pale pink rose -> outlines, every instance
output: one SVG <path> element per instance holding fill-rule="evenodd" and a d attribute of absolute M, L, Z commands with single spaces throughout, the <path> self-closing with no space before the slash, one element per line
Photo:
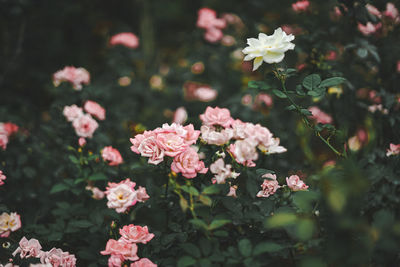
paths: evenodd
<path fill-rule="evenodd" d="M 83 111 L 82 108 L 81 108 L 76 105 L 73 105 L 69 106 L 65 106 L 63 110 L 63 114 L 66 118 L 68 122 L 69 121 L 71 122 L 80 117 L 83 115 Z"/>
<path fill-rule="evenodd" d="M 8 136 L 10 136 L 18 132 L 19 128 L 19 126 L 15 124 L 10 122 L 5 122 L 7 123 L 3 123 L 4 130 L 7 132 Z"/>
<path fill-rule="evenodd" d="M 205 31 L 204 36 L 205 40 L 206 40 L 211 43 L 214 43 L 220 41 L 223 37 L 224 36 L 222 31 L 220 29 L 216 28 L 210 28 Z"/>
<path fill-rule="evenodd" d="M 29 240 L 24 237 L 22 237 L 22 238 L 19 242 L 19 247 L 11 254 L 15 257 L 16 254 L 20 253 L 20 258 L 39 257 L 41 257 L 40 256 L 42 252 L 41 248 L 42 248 L 38 240 L 33 238 Z"/>
<path fill-rule="evenodd" d="M 181 153 L 187 149 L 189 145 L 185 142 L 185 139 L 175 133 L 160 133 L 156 135 L 156 141 L 158 146 L 163 150 L 165 155 L 167 156 L 174 157 Z"/>
<path fill-rule="evenodd" d="M 106 250 L 99 252 L 103 255 L 113 255 L 122 256 L 123 259 L 126 260 L 134 261 L 140 259 L 137 255 L 137 245 L 133 243 L 127 243 L 120 239 L 120 240 L 109 239 L 106 245 Z"/>
<path fill-rule="evenodd" d="M 279 188 L 280 188 L 278 181 L 276 179 L 276 175 L 269 173 L 265 174 L 261 177 L 268 178 L 270 179 L 264 179 L 264 181 L 262 185 L 261 184 L 262 190 L 257 193 L 257 197 L 268 197 L 271 195 L 275 194 L 276 190 Z"/>
<path fill-rule="evenodd" d="M 81 136 L 78 140 L 78 143 L 80 147 L 83 147 L 86 143 L 86 139 L 82 137 Z"/>
<path fill-rule="evenodd" d="M 93 191 L 92 192 L 92 198 L 98 200 L 103 199 L 105 195 L 105 193 L 103 191 L 96 187 L 91 186 L 87 186 L 86 189 L 87 190 Z"/>
<path fill-rule="evenodd" d="M 39 263 L 37 264 L 30 264 L 29 267 L 54 267 L 49 263 L 45 264 L 41 264 Z"/>
<path fill-rule="evenodd" d="M 268 155 L 269 154 L 283 153 L 287 151 L 288 150 L 284 147 L 279 145 L 280 143 L 280 139 L 278 138 L 272 138 L 272 142 L 270 143 L 266 146 L 262 144 L 257 147 L 263 152 L 263 153 Z"/>
<path fill-rule="evenodd" d="M 98 124 L 96 120 L 94 120 L 90 114 L 84 114 L 78 118 L 73 121 L 73 126 L 75 130 L 76 133 L 79 137 L 92 138 L 93 134 L 98 127 Z"/>
<path fill-rule="evenodd" d="M 386 17 L 390 18 L 395 24 L 398 24 L 400 21 L 399 11 L 398 10 L 393 3 L 387 3 L 386 8 L 386 9 L 383 13 Z"/>
<path fill-rule="evenodd" d="M 146 191 L 146 188 L 144 187 L 139 186 L 137 190 L 136 189 L 137 197 L 137 201 L 140 202 L 144 202 L 148 200 L 150 198 Z"/>
<path fill-rule="evenodd" d="M 121 45 L 134 49 L 138 47 L 139 45 L 139 39 L 135 34 L 128 32 L 123 32 L 125 33 L 120 33 L 115 35 L 111 37 L 110 42 L 109 42 L 111 46 Z"/>
<path fill-rule="evenodd" d="M 222 29 L 226 27 L 226 21 L 223 19 L 217 19 L 215 11 L 209 8 L 201 8 L 198 12 L 198 14 L 197 27 L 205 29 L 215 28 Z"/>
<path fill-rule="evenodd" d="M 185 108 L 183 107 L 178 107 L 174 113 L 173 118 L 173 123 L 182 124 L 184 124 L 188 117 L 188 114 Z"/>
<path fill-rule="evenodd" d="M 379 18 L 383 17 L 382 16 L 381 12 L 374 6 L 370 4 L 368 4 L 365 6 L 369 13 Z"/>
<path fill-rule="evenodd" d="M 308 189 L 308 186 L 300 179 L 298 175 L 291 175 L 291 176 L 286 178 L 287 185 L 291 190 L 296 191 L 304 191 Z"/>
<path fill-rule="evenodd" d="M 185 127 L 179 124 L 175 123 L 170 124 L 166 123 L 164 123 L 160 129 L 160 127 L 153 130 L 153 133 L 157 134 L 162 133 L 173 133 L 183 138 L 186 138 L 187 131 Z"/>
<path fill-rule="evenodd" d="M 72 66 L 68 66 L 61 70 L 56 72 L 53 76 L 53 82 L 56 87 L 62 82 L 67 81 L 65 82 L 70 82 L 75 90 L 81 90 L 82 88 L 82 84 L 84 84 L 88 85 L 90 82 L 90 75 L 88 71 L 86 69 L 82 68 L 76 68 Z"/>
<path fill-rule="evenodd" d="M 236 139 L 245 139 L 247 136 L 247 128 L 254 124 L 242 122 L 241 120 L 237 119 L 233 121 L 232 120 L 231 126 L 233 130 L 233 138 Z"/>
<path fill-rule="evenodd" d="M 297 1 L 297 2 L 292 4 L 292 9 L 296 12 L 303 12 L 307 10 L 308 10 L 309 6 L 310 6 L 310 2 L 307 0 L 300 0 L 302 1 Z"/>
<path fill-rule="evenodd" d="M 145 157 L 149 157 L 148 163 L 156 165 L 163 161 L 164 157 L 164 150 L 163 150 L 159 147 L 157 142 L 156 140 L 156 136 L 153 132 L 147 131 L 146 131 L 142 134 L 136 135 L 135 138 L 131 138 L 130 140 L 132 144 L 131 149 L 132 151 Z"/>
<path fill-rule="evenodd" d="M 140 259 L 140 260 L 133 263 L 131 263 L 130 267 L 157 267 L 157 264 L 155 264 L 152 262 L 147 258 L 144 258 Z"/>
<path fill-rule="evenodd" d="M 333 122 L 333 121 L 332 117 L 321 110 L 317 107 L 315 106 L 313 106 L 308 108 L 308 110 L 313 114 L 310 117 L 316 121 L 316 123 L 329 124 Z"/>
<path fill-rule="evenodd" d="M 136 184 L 128 178 L 118 183 L 108 183 L 108 187 L 106 189 L 105 193 L 108 199 L 107 206 L 116 210 L 116 212 L 121 213 L 125 212 L 128 208 L 136 204 L 137 200 L 137 193 L 134 188 Z"/>
<path fill-rule="evenodd" d="M 2 171 L 0 169 L 0 186 L 4 184 L 4 179 L 5 181 L 6 177 Z"/>
<path fill-rule="evenodd" d="M 199 137 L 200 133 L 200 131 L 199 130 L 195 130 L 193 125 L 191 124 L 184 126 L 183 128 L 186 132 L 183 136 L 185 140 L 185 141 L 188 145 L 192 145 L 196 143 Z"/>
<path fill-rule="evenodd" d="M 215 90 L 211 88 L 207 87 L 200 87 L 196 89 L 193 94 L 195 99 L 196 99 L 202 102 L 209 102 L 215 100 L 217 96 L 218 92 Z"/>
<path fill-rule="evenodd" d="M 40 257 L 40 260 L 42 264 L 50 264 L 54 267 L 75 267 L 76 265 L 76 259 L 74 255 L 67 252 L 63 252 L 61 249 L 57 248 L 52 248 L 51 250 L 47 252 L 43 252 Z"/>
<path fill-rule="evenodd" d="M 229 110 L 225 108 L 221 108 L 217 107 L 213 108 L 209 106 L 208 108 L 207 106 L 205 113 L 200 115 L 200 119 L 202 120 L 203 124 L 208 126 L 217 125 L 221 126 L 225 128 L 229 127 L 231 124 L 233 120 L 232 118 Z"/>
<path fill-rule="evenodd" d="M 386 157 L 387 155 L 387 157 L 400 154 L 400 144 L 395 144 L 391 143 L 389 149 L 387 149 Z"/>
<path fill-rule="evenodd" d="M 241 102 L 242 104 L 246 106 L 250 106 L 252 103 L 252 96 L 250 94 L 246 94 L 242 97 Z"/>
<path fill-rule="evenodd" d="M 5 133 L 1 133 L 0 131 L 0 147 L 4 150 L 6 150 L 8 142 L 8 135 Z"/>
<path fill-rule="evenodd" d="M 84 110 L 95 117 L 100 120 L 105 120 L 105 115 L 106 111 L 105 110 L 102 106 L 95 102 L 90 100 L 89 100 L 85 102 L 84 106 Z"/>
<path fill-rule="evenodd" d="M 199 156 L 195 150 L 191 147 L 188 147 L 184 152 L 176 156 L 173 161 L 171 165 L 171 170 L 176 173 L 182 173 L 183 176 L 187 178 L 193 178 L 197 176 L 197 173 L 206 173 L 208 170 L 208 168 L 205 168 L 204 162 L 199 160 Z"/>
<path fill-rule="evenodd" d="M 124 257 L 123 256 L 114 254 L 115 255 L 111 255 L 108 260 L 108 267 L 121 267 L 124 261 Z"/>
<path fill-rule="evenodd" d="M 370 22 L 366 22 L 368 23 L 365 25 L 358 23 L 358 29 L 363 35 L 367 36 L 375 33 L 382 27 L 382 23 L 375 24 L 375 25 Z"/>
<path fill-rule="evenodd" d="M 108 162 L 108 165 L 111 166 L 115 166 L 123 163 L 123 160 L 121 155 L 119 151 L 116 149 L 110 146 L 109 146 L 102 148 L 101 154 L 104 161 Z"/>
<path fill-rule="evenodd" d="M 229 142 L 233 135 L 233 130 L 231 129 L 223 129 L 220 131 L 216 131 L 215 127 L 203 125 L 202 127 L 201 125 L 201 139 L 207 143 L 208 144 L 216 145 L 221 146 Z"/>
<path fill-rule="evenodd" d="M 3 212 L 0 216 L 0 237 L 7 237 L 9 236 L 11 232 L 13 232 L 17 230 L 21 227 L 21 224 L 20 215 L 14 212 L 9 214 L 5 212 Z"/>
<path fill-rule="evenodd" d="M 228 192 L 227 196 L 231 196 L 232 197 L 237 198 L 236 192 L 237 188 L 237 186 L 230 186 L 229 192 Z"/>
<path fill-rule="evenodd" d="M 237 162 L 245 166 L 252 167 L 256 166 L 255 165 L 253 161 L 258 159 L 258 154 L 254 146 L 245 139 L 246 140 L 239 140 L 229 146 L 229 150 L 232 154 L 236 161 Z"/>
<path fill-rule="evenodd" d="M 255 147 L 259 145 L 262 145 L 266 147 L 270 146 L 272 144 L 273 140 L 272 141 L 273 136 L 271 132 L 265 127 L 264 127 L 259 124 L 255 125 L 251 123 L 247 123 L 246 126 L 245 132 L 247 143 L 248 141 L 251 145 Z"/>
<path fill-rule="evenodd" d="M 212 183 L 223 184 L 227 178 L 237 178 L 240 174 L 241 173 L 236 173 L 231 171 L 232 166 L 229 164 L 225 164 L 224 160 L 221 158 L 216 161 L 210 165 L 210 171 L 215 175 L 212 179 Z"/>
<path fill-rule="evenodd" d="M 145 244 L 151 240 L 154 236 L 154 234 L 150 233 L 149 234 L 148 227 L 146 226 L 142 227 L 137 225 L 129 224 L 131 225 L 127 225 L 123 226 L 123 228 L 119 230 L 119 232 L 121 236 L 121 240 L 128 243 L 141 243 Z"/>
<path fill-rule="evenodd" d="M 257 109 L 263 106 L 261 105 L 263 104 L 267 107 L 271 107 L 273 104 L 273 98 L 268 94 L 264 93 L 260 93 L 256 95 L 253 108 Z"/>

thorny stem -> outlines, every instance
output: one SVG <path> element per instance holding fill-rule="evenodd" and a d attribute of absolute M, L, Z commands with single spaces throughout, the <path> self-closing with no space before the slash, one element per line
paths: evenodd
<path fill-rule="evenodd" d="M 275 76 L 281 81 L 282 88 L 286 96 L 290 103 L 294 106 L 296 110 L 302 117 L 303 122 L 311 129 L 313 130 L 317 137 L 318 136 L 337 156 L 342 157 L 347 157 L 345 153 L 340 152 L 331 145 L 328 140 L 321 136 L 320 132 L 316 131 L 314 127 L 309 121 L 307 117 L 301 111 L 301 107 L 295 103 L 288 93 L 286 87 L 285 82 L 285 78 L 280 75 L 277 71 L 274 71 Z"/>

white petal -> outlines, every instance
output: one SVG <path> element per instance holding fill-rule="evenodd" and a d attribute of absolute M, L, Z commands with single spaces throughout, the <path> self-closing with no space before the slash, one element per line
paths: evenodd
<path fill-rule="evenodd" d="M 261 65 L 263 61 L 263 57 L 257 57 L 254 59 L 253 66 L 253 71 L 257 70 Z"/>

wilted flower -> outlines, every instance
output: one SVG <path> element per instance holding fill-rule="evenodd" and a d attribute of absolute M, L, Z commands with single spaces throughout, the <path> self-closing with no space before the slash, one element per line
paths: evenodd
<path fill-rule="evenodd" d="M 304 191 L 308 189 L 308 186 L 300 179 L 298 175 L 291 175 L 291 176 L 286 178 L 287 185 L 291 190 L 296 191 Z"/>
<path fill-rule="evenodd" d="M 262 190 L 257 193 L 257 197 L 268 197 L 271 195 L 275 194 L 276 190 L 280 187 L 278 182 L 276 179 L 276 175 L 274 174 L 268 173 L 261 176 L 264 178 L 270 178 L 268 179 L 264 179 L 264 181 L 262 185 L 261 184 Z"/>
<path fill-rule="evenodd" d="M 291 41 L 295 38 L 292 34 L 287 35 L 280 27 L 274 31 L 273 35 L 269 36 L 263 33 L 259 33 L 258 39 L 252 38 L 247 39 L 248 46 L 241 51 L 247 56 L 243 59 L 246 61 L 254 60 L 253 67 L 253 71 L 257 69 L 261 65 L 263 61 L 270 64 L 274 63 L 278 63 L 282 61 L 285 55 L 285 52 L 289 50 L 293 50 L 295 46 Z"/>

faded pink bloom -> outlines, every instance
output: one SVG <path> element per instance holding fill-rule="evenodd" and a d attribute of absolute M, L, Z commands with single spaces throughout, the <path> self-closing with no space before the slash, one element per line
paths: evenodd
<path fill-rule="evenodd" d="M 221 108 L 217 107 L 213 108 L 209 106 L 208 108 L 207 106 L 205 113 L 200 115 L 200 119 L 201 119 L 204 125 L 210 126 L 215 125 L 219 125 L 225 128 L 230 126 L 233 120 L 232 118 L 229 110 L 225 108 Z"/>
<path fill-rule="evenodd" d="M 205 31 L 204 36 L 205 40 L 206 40 L 211 43 L 213 43 L 217 42 L 223 38 L 223 33 L 220 29 L 216 28 L 210 28 Z"/>
<path fill-rule="evenodd" d="M 119 151 L 116 149 L 110 146 L 109 146 L 102 148 L 101 154 L 104 161 L 108 162 L 108 165 L 111 166 L 115 166 L 123 163 L 123 160 L 121 155 Z"/>
<path fill-rule="evenodd" d="M 196 143 L 198 138 L 199 138 L 200 132 L 199 130 L 195 130 L 193 125 L 191 124 L 187 125 L 182 128 L 187 132 L 184 135 L 185 142 L 189 145 L 192 145 Z"/>
<path fill-rule="evenodd" d="M 8 136 L 10 136 L 18 132 L 19 128 L 16 124 L 9 122 L 5 122 L 7 123 L 3 123 L 4 130 L 7 132 Z"/>
<path fill-rule="evenodd" d="M 155 264 L 152 262 L 147 258 L 144 258 L 140 259 L 140 260 L 133 263 L 131 263 L 130 267 L 157 267 L 157 264 Z"/>
<path fill-rule="evenodd" d="M 40 257 L 41 253 L 42 253 L 41 248 L 42 248 L 38 240 L 33 238 L 29 240 L 25 238 L 25 235 L 19 242 L 19 246 L 12 254 L 15 258 L 16 254 L 20 253 L 20 258 L 39 257 Z"/>
<path fill-rule="evenodd" d="M 374 90 L 372 90 L 368 92 L 368 98 L 373 102 L 377 104 L 380 104 L 382 102 L 382 98 L 378 95 L 377 96 L 377 92 Z"/>
<path fill-rule="evenodd" d="M 72 123 L 76 133 L 79 137 L 92 138 L 93 134 L 98 127 L 98 123 L 94 120 L 90 114 L 84 114 L 78 118 L 73 121 L 73 123 Z"/>
<path fill-rule="evenodd" d="M 107 187 L 105 193 L 108 199 L 107 206 L 116 210 L 116 212 L 121 213 L 125 212 L 128 208 L 136 204 L 137 200 L 137 193 L 134 188 L 136 184 L 128 178 L 118 183 L 113 183 L 109 182 Z"/>
<path fill-rule="evenodd" d="M 86 69 L 82 68 L 76 68 L 72 66 L 68 66 L 61 70 L 57 71 L 53 76 L 53 82 L 56 87 L 62 82 L 67 81 L 65 82 L 70 82 L 75 90 L 81 90 L 82 88 L 82 84 L 84 84 L 88 85 L 90 82 L 90 75 L 88 71 Z"/>
<path fill-rule="evenodd" d="M 227 196 L 231 196 L 232 197 L 237 198 L 236 192 L 237 188 L 237 186 L 230 186 L 229 192 L 228 192 Z"/>
<path fill-rule="evenodd" d="M 395 144 L 391 143 L 389 149 L 387 149 L 386 157 L 387 155 L 387 157 L 400 154 L 400 144 Z"/>
<path fill-rule="evenodd" d="M 206 173 L 208 170 L 208 168 L 205 168 L 204 162 L 199 160 L 199 156 L 195 150 L 191 147 L 189 147 L 182 153 L 176 156 L 173 161 L 171 165 L 171 170 L 176 173 L 182 173 L 183 176 L 187 178 L 193 178 L 197 176 L 197 173 Z"/>
<path fill-rule="evenodd" d="M 245 166 L 252 167 L 256 166 L 254 165 L 256 164 L 252 161 L 258 159 L 258 154 L 254 146 L 246 139 L 244 140 L 239 140 L 229 146 L 229 150 L 232 154 L 236 161 L 237 162 Z"/>
<path fill-rule="evenodd" d="M 212 183 L 224 184 L 226 179 L 229 178 L 237 178 L 240 174 L 241 173 L 236 173 L 231 170 L 232 166 L 229 164 L 225 164 L 224 160 L 220 157 L 219 159 L 210 165 L 210 171 L 215 175 L 212 179 Z"/>
<path fill-rule="evenodd" d="M 383 13 L 386 17 L 390 18 L 395 24 L 398 24 L 400 21 L 399 11 L 398 10 L 393 3 L 387 3 L 386 8 L 386 9 Z"/>
<path fill-rule="evenodd" d="M 115 35 L 111 37 L 109 44 L 112 46 L 121 45 L 134 49 L 138 47 L 139 45 L 139 39 L 135 34 L 128 32 L 123 32 L 125 33 L 120 33 Z"/>
<path fill-rule="evenodd" d="M 149 234 L 148 228 L 149 227 L 145 226 L 144 227 L 131 224 L 123 226 L 123 228 L 119 230 L 121 237 L 120 241 L 121 240 L 128 243 L 141 243 L 145 244 L 151 240 L 154 236 L 154 234 L 150 233 Z"/>
<path fill-rule="evenodd" d="M 74 255 L 67 252 L 63 252 L 61 249 L 57 248 L 52 248 L 51 250 L 47 252 L 43 252 L 40 257 L 40 260 L 42 264 L 50 264 L 55 267 L 75 267 L 76 265 L 76 259 Z"/>
<path fill-rule="evenodd" d="M 80 117 L 83 115 L 83 111 L 82 108 L 81 108 L 74 104 L 74 105 L 69 106 L 65 106 L 63 110 L 63 114 L 66 118 L 68 122 L 69 121 L 71 122 Z"/>
<path fill-rule="evenodd" d="M 4 184 L 4 179 L 5 181 L 6 177 L 2 171 L 0 169 L 0 186 Z"/>
<path fill-rule="evenodd" d="M 278 138 L 272 138 L 272 142 L 270 143 L 266 146 L 262 144 L 257 147 L 265 154 L 270 154 L 283 153 L 287 151 L 288 150 L 284 147 L 279 145 L 280 143 L 280 139 Z"/>
<path fill-rule="evenodd" d="M 242 104 L 246 106 L 248 106 L 252 104 L 252 96 L 250 94 L 246 94 L 242 97 L 241 102 Z"/>
<path fill-rule="evenodd" d="M 3 212 L 0 216 L 0 237 L 7 237 L 9 236 L 11 232 L 13 232 L 17 230 L 21 227 L 21 224 L 20 215 L 14 212 L 9 214 L 5 212 Z"/>
<path fill-rule="evenodd" d="M 383 114 L 388 114 L 389 111 L 387 109 L 383 108 L 382 104 L 373 104 L 368 107 L 368 111 L 372 112 L 370 113 L 376 113 L 374 112 L 379 111 Z"/>
<path fill-rule="evenodd" d="M 358 29 L 363 35 L 367 36 L 375 33 L 382 27 L 382 23 L 375 24 L 375 25 L 370 22 L 366 22 L 368 23 L 365 25 L 358 23 Z"/>
<path fill-rule="evenodd" d="M 296 191 L 304 191 L 308 189 L 308 186 L 300 179 L 298 175 L 291 175 L 291 176 L 286 178 L 287 185 L 291 190 Z"/>
<path fill-rule="evenodd" d="M 139 134 L 134 137 L 136 138 L 131 138 L 130 140 L 132 144 L 131 149 L 132 151 L 145 157 L 149 157 L 148 163 L 156 165 L 163 161 L 164 157 L 164 150 L 161 149 L 158 145 L 156 139 L 156 134 L 150 131 L 145 131 L 143 134 Z"/>
<path fill-rule="evenodd" d="M 86 139 L 82 137 L 81 136 L 78 140 L 78 143 L 80 147 L 83 147 L 86 143 Z"/>
<path fill-rule="evenodd" d="M 325 59 L 328 60 L 333 61 L 337 59 L 337 53 L 335 51 L 331 50 L 326 54 Z"/>
<path fill-rule="evenodd" d="M 211 88 L 207 87 L 198 87 L 193 93 L 194 98 L 202 102 L 209 102 L 215 99 L 216 99 L 218 93 L 217 92 L 217 91 Z"/>
<path fill-rule="evenodd" d="M 229 142 L 233 135 L 233 133 L 232 129 L 223 129 L 220 131 L 216 131 L 215 127 L 203 125 L 202 127 L 201 125 L 201 139 L 207 143 L 207 144 L 211 144 L 221 146 Z"/>
<path fill-rule="evenodd" d="M 280 188 L 278 181 L 276 179 L 276 175 L 274 174 L 268 173 L 261 176 L 269 179 L 264 179 L 264 181 L 262 185 L 261 184 L 262 190 L 257 193 L 257 197 L 268 197 L 271 195 L 275 194 L 276 190 L 279 188 Z"/>
<path fill-rule="evenodd" d="M 45 264 L 41 264 L 40 263 L 36 264 L 30 264 L 29 267 L 51 267 L 53 266 L 49 263 Z"/>
<path fill-rule="evenodd" d="M 365 6 L 369 13 L 379 18 L 383 17 L 382 16 L 381 12 L 374 6 L 370 4 L 368 4 Z"/>
<path fill-rule="evenodd" d="M 245 132 L 246 139 L 248 143 L 255 147 L 259 145 L 264 145 L 262 146 L 268 147 L 272 144 L 273 140 L 272 141 L 273 136 L 271 132 L 265 127 L 264 127 L 259 124 L 255 125 L 251 123 L 247 123 L 246 125 Z"/>
<path fill-rule="evenodd" d="M 264 93 L 260 93 L 256 95 L 253 108 L 257 109 L 261 107 L 263 103 L 266 107 L 271 107 L 273 104 L 273 98 L 268 94 Z"/>
<path fill-rule="evenodd" d="M 106 245 L 106 250 L 99 252 L 103 255 L 109 255 L 114 256 L 112 255 L 121 256 L 122 260 L 127 260 L 134 261 L 140 259 L 137 255 L 137 245 L 133 243 L 127 243 L 124 241 L 120 239 L 120 240 L 109 239 Z"/>
<path fill-rule="evenodd" d="M 105 110 L 102 106 L 95 102 L 90 100 L 89 100 L 85 102 L 84 106 L 84 110 L 95 117 L 100 120 L 104 120 L 105 118 Z"/>
<path fill-rule="evenodd" d="M 292 9 L 296 12 L 303 12 L 307 10 L 308 10 L 309 6 L 310 6 L 310 2 L 307 0 L 300 0 L 302 1 L 297 1 L 297 2 L 292 4 Z"/>
<path fill-rule="evenodd" d="M 108 262 L 108 267 L 121 267 L 124 261 L 124 257 L 120 255 L 114 254 L 113 254 L 109 257 Z"/>
<path fill-rule="evenodd" d="M 308 110 L 313 114 L 310 117 L 316 121 L 316 123 L 329 124 L 333 122 L 333 121 L 332 117 L 321 110 L 317 107 L 315 106 L 313 106 L 308 108 Z"/>
<path fill-rule="evenodd" d="M 233 36 L 229 35 L 224 35 L 221 41 L 222 44 L 226 46 L 231 46 L 235 44 L 236 42 L 235 38 Z"/>
<path fill-rule="evenodd" d="M 140 202 L 144 202 L 148 200 L 150 198 L 146 191 L 146 188 L 144 187 L 139 186 L 137 190 L 136 191 L 137 195 L 136 198 L 137 196 L 137 201 Z"/>
<path fill-rule="evenodd" d="M 96 187 L 91 186 L 87 186 L 86 189 L 87 190 L 93 191 L 92 192 L 92 198 L 98 200 L 103 199 L 105 195 L 105 193 L 103 191 Z"/>
<path fill-rule="evenodd" d="M 8 135 L 4 132 L 3 134 L 0 130 L 0 146 L 3 150 L 7 150 L 6 149 L 8 142 Z"/>
<path fill-rule="evenodd" d="M 226 27 L 226 21 L 223 19 L 217 19 L 216 15 L 216 11 L 213 10 L 209 8 L 201 8 L 198 12 L 198 14 L 197 27 L 205 29 L 215 28 L 222 29 Z"/>
<path fill-rule="evenodd" d="M 173 118 L 173 123 L 182 124 L 180 125 L 184 124 L 188 117 L 188 114 L 185 108 L 183 107 L 178 107 L 174 113 Z"/>
<path fill-rule="evenodd" d="M 303 30 L 300 26 L 296 25 L 292 25 L 284 24 L 286 25 L 282 25 L 281 27 L 284 32 L 289 35 L 291 34 L 296 35 L 300 35 L 303 31 Z"/>

